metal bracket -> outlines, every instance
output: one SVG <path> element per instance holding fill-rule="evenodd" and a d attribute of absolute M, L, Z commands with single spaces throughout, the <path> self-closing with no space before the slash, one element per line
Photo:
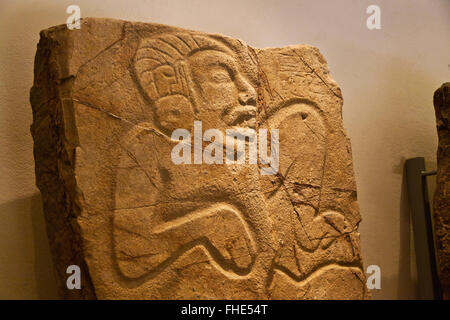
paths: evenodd
<path fill-rule="evenodd" d="M 437 171 L 425 171 L 425 161 L 423 157 L 408 159 L 405 163 L 407 183 L 408 199 L 410 207 L 413 227 L 415 249 L 417 266 L 419 299 L 442 299 L 442 294 L 437 271 L 432 224 L 426 177 L 431 175 L 435 175 Z"/>

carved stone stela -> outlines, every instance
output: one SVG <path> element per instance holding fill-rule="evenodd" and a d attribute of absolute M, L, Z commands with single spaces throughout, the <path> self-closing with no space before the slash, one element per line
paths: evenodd
<path fill-rule="evenodd" d="M 433 99 L 436 117 L 438 135 L 439 141 L 437 153 L 437 167 L 436 188 L 434 198 L 433 207 L 434 225 L 437 257 L 439 268 L 439 275 L 444 299 L 450 299 L 450 199 L 450 82 L 447 82 L 435 91 Z"/>
<path fill-rule="evenodd" d="M 300 44 L 282 48 L 255 49 L 236 39 L 160 25 L 90 18 L 82 20 L 80 30 L 69 30 L 63 25 L 42 31 L 35 62 L 35 79 L 31 93 L 34 121 L 31 129 L 34 140 L 37 184 L 42 194 L 49 237 L 62 296 L 66 298 L 132 299 L 362 299 L 367 297 L 357 229 L 360 220 L 350 147 L 342 122 L 342 96 L 339 88 L 331 78 L 325 60 L 316 48 Z M 195 121 L 201 121 L 203 134 L 207 129 L 249 128 L 255 131 L 277 129 L 279 134 L 278 169 L 275 174 L 261 174 L 262 163 L 174 163 L 170 154 L 177 143 L 170 134 L 181 127 L 192 133 Z M 66 289 L 66 267 L 75 264 L 82 269 L 82 290 Z M 206 148 L 208 143 L 204 137 L 199 146 Z"/>

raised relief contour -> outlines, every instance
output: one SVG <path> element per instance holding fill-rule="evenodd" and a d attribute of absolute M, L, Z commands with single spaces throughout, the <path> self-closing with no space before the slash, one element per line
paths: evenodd
<path fill-rule="evenodd" d="M 67 292 L 61 282 L 61 295 L 68 298 L 133 299 L 363 299 L 367 297 L 357 229 L 360 219 L 349 143 L 342 125 L 342 98 L 339 88 L 330 77 L 325 61 L 317 49 L 307 46 L 293 46 L 277 49 L 254 49 L 239 40 L 154 24 L 133 23 L 107 19 L 84 19 L 79 30 L 67 30 L 63 25 L 43 31 L 36 56 L 35 81 L 31 94 L 34 118 L 32 129 L 35 145 L 37 183 L 42 193 L 50 240 L 57 271 L 61 277 L 67 264 L 79 264 L 87 278 L 80 293 Z M 174 161 L 174 154 L 182 160 Z"/>

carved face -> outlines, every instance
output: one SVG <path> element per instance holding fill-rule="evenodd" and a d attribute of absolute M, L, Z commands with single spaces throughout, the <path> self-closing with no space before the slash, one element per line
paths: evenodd
<path fill-rule="evenodd" d="M 203 50 L 192 55 L 188 60 L 188 65 L 194 88 L 193 92 L 195 105 L 197 110 L 197 118 L 203 122 L 203 128 L 224 128 L 232 126 L 249 127 L 254 127 L 256 123 L 256 92 L 249 82 L 240 71 L 236 62 L 230 55 L 219 51 L 211 50 Z"/>

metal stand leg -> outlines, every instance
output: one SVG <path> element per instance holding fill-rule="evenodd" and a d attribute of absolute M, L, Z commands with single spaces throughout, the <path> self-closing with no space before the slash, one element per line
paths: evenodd
<path fill-rule="evenodd" d="M 405 164 L 406 169 L 408 196 L 412 219 L 414 236 L 414 240 L 418 277 L 419 299 L 442 299 L 442 295 L 438 278 L 436 260 L 435 256 L 434 241 L 426 177 L 436 172 L 431 171 L 425 171 L 425 161 L 423 157 L 408 159 Z"/>

